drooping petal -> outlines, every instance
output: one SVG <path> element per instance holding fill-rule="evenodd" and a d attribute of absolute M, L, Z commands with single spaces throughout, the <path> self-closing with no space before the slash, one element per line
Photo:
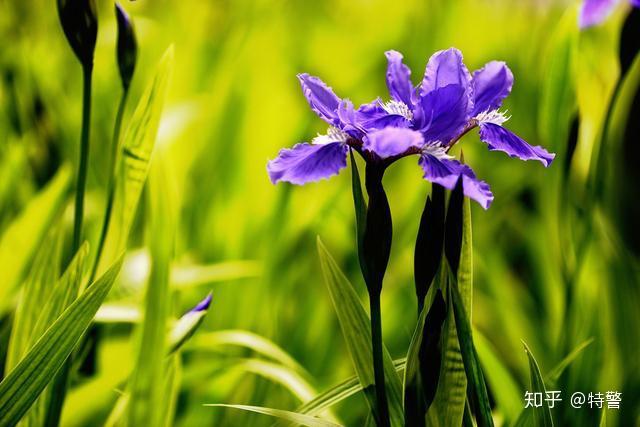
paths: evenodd
<path fill-rule="evenodd" d="M 325 84 L 322 80 L 317 77 L 304 73 L 297 76 L 301 84 L 305 96 L 314 112 L 321 118 L 328 123 L 336 127 L 340 125 L 340 120 L 337 111 L 341 100 L 335 94 L 331 88 Z"/>
<path fill-rule="evenodd" d="M 420 133 L 406 128 L 389 127 L 384 129 L 370 133 L 364 142 L 363 147 L 366 150 L 374 153 L 382 159 L 392 157 L 404 153 L 411 148 L 420 148 L 424 143 L 424 139 Z"/>
<path fill-rule="evenodd" d="M 388 62 L 386 77 L 386 82 L 391 98 L 397 101 L 402 102 L 408 106 L 412 105 L 412 96 L 414 89 L 410 78 L 411 70 L 402 62 L 403 56 L 399 52 L 393 50 L 385 52 Z"/>
<path fill-rule="evenodd" d="M 468 166 L 453 159 L 442 159 L 428 154 L 424 154 L 420 157 L 419 164 L 424 172 L 424 178 L 434 183 L 441 185 L 446 188 L 450 189 L 454 188 L 459 178 L 462 177 L 463 183 L 463 190 L 465 195 L 479 203 L 484 209 L 488 209 L 494 197 L 487 183 L 478 179 L 472 169 Z"/>
<path fill-rule="evenodd" d="M 348 148 L 343 142 L 333 142 L 325 144 L 313 144 L 303 143 L 295 145 L 292 149 L 283 149 L 279 151 L 278 157 L 268 163 L 267 168 L 272 183 L 283 181 L 299 185 L 320 180 L 336 174 L 346 166 L 346 157 Z"/>
<path fill-rule="evenodd" d="M 503 127 L 493 123 L 480 123 L 480 139 L 487 144 L 490 150 L 503 151 L 512 157 L 516 157 L 522 160 L 538 160 L 547 167 L 551 164 L 555 156 L 555 153 L 550 153 L 541 146 L 532 146 L 518 136 Z"/>
<path fill-rule="evenodd" d="M 584 29 L 601 23 L 611 14 L 619 0 L 584 0 L 580 9 L 579 18 L 579 26 Z"/>
<path fill-rule="evenodd" d="M 473 73 L 472 85 L 474 100 L 473 116 L 480 113 L 497 109 L 501 106 L 502 102 L 510 93 L 513 85 L 513 75 L 511 71 L 504 62 L 498 61 L 491 61 L 482 68 Z"/>
<path fill-rule="evenodd" d="M 462 54 L 458 49 L 450 48 L 450 49 L 439 51 L 432 55 L 428 62 L 423 80 L 420 89 L 420 96 L 423 97 L 432 91 L 452 84 L 459 85 L 467 90 L 470 86 L 471 76 L 467 68 L 464 64 Z"/>
<path fill-rule="evenodd" d="M 421 101 L 421 115 L 415 118 L 415 127 L 419 129 L 423 132 L 425 141 L 440 141 L 445 143 L 458 134 L 468 121 L 468 100 L 465 88 L 456 84 L 452 84 L 432 91 L 425 96 Z"/>

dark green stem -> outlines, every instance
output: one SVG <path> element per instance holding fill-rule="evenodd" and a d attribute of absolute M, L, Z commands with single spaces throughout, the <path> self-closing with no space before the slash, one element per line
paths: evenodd
<path fill-rule="evenodd" d="M 80 246 L 82 234 L 82 229 L 84 210 L 84 200 L 86 185 L 90 144 L 89 142 L 90 136 L 91 98 L 92 64 L 83 66 L 83 103 L 81 141 L 80 149 L 79 166 L 77 178 L 74 217 L 74 227 L 72 253 L 76 253 Z"/>
<path fill-rule="evenodd" d="M 378 427 L 390 427 L 390 422 L 385 383 L 383 356 L 383 349 L 381 320 L 380 293 L 371 293 L 369 299 L 370 303 L 371 319 L 372 344 L 374 375 L 376 395 L 376 403 L 377 409 L 376 418 Z"/>
<path fill-rule="evenodd" d="M 120 146 L 120 137 L 122 121 L 129 91 L 125 88 L 121 97 L 118 108 L 113 132 L 111 150 L 110 160 L 108 172 L 107 195 L 107 199 L 104 217 L 101 232 L 98 243 L 96 255 L 90 277 L 89 283 L 93 282 L 95 278 L 105 244 L 106 236 L 110 223 L 113 204 L 115 191 L 116 173 L 116 168 Z"/>

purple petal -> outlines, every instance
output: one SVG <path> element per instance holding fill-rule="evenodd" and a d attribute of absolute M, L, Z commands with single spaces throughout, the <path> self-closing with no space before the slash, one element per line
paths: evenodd
<path fill-rule="evenodd" d="M 408 127 L 412 124 L 404 116 L 397 114 L 391 114 L 382 107 L 382 102 L 379 98 L 369 103 L 361 105 L 355 113 L 355 121 L 357 122 L 357 126 L 361 131 L 366 133 L 371 132 L 389 127 Z"/>
<path fill-rule="evenodd" d="M 459 85 L 466 89 L 470 87 L 471 77 L 468 70 L 463 62 L 462 54 L 458 49 L 450 48 L 450 49 L 439 51 L 432 55 L 428 62 L 423 80 L 420 89 L 420 96 L 423 97 L 432 91 L 452 84 Z"/>
<path fill-rule="evenodd" d="M 489 186 L 486 182 L 478 180 L 472 169 L 468 166 L 453 159 L 440 159 L 428 154 L 424 154 L 420 157 L 419 164 L 424 172 L 424 178 L 434 183 L 439 184 L 450 190 L 454 188 L 459 178 L 462 177 L 463 183 L 463 191 L 465 195 L 479 203 L 484 209 L 488 209 L 494 198 Z"/>
<path fill-rule="evenodd" d="M 298 74 L 298 78 L 302 86 L 303 92 L 309 103 L 313 111 L 321 118 L 331 125 L 338 127 L 340 122 L 337 112 L 341 100 L 335 94 L 332 89 L 328 86 L 319 78 L 304 73 Z"/>
<path fill-rule="evenodd" d="M 411 148 L 420 148 L 424 143 L 424 139 L 420 133 L 409 129 L 403 128 L 390 127 L 369 134 L 363 145 L 363 149 L 373 152 L 383 159 L 404 153 Z"/>
<path fill-rule="evenodd" d="M 619 0 L 584 0 L 581 7 L 579 15 L 579 26 L 584 29 L 601 23 L 611 14 Z"/>
<path fill-rule="evenodd" d="M 292 149 L 284 149 L 280 150 L 278 157 L 268 163 L 267 168 L 272 183 L 283 181 L 299 185 L 329 177 L 338 173 L 342 168 L 346 167 L 346 157 L 348 148 L 343 142 L 335 142 L 326 144 L 313 144 L 303 143 L 295 145 Z"/>
<path fill-rule="evenodd" d="M 539 146 L 531 146 L 524 140 L 508 130 L 496 124 L 490 123 L 480 123 L 480 139 L 488 144 L 489 150 L 503 151 L 512 157 L 516 157 L 522 160 L 537 160 L 543 163 L 547 168 L 551 163 L 556 155 Z"/>
<path fill-rule="evenodd" d="M 386 75 L 386 81 L 388 89 L 392 99 L 402 102 L 408 106 L 412 106 L 412 96 L 414 89 L 410 78 L 411 70 L 402 62 L 403 56 L 399 52 L 392 50 L 385 53 L 388 61 L 388 65 Z"/>
<path fill-rule="evenodd" d="M 640 8 L 640 0 L 631 0 L 631 2 L 632 6 Z"/>
<path fill-rule="evenodd" d="M 463 86 L 454 84 L 431 91 L 422 99 L 420 115 L 416 116 L 415 120 L 415 126 L 423 131 L 425 141 L 440 141 L 446 143 L 452 138 L 458 134 L 468 121 L 468 99 L 466 91 Z"/>
<path fill-rule="evenodd" d="M 500 107 L 504 99 L 508 96 L 511 91 L 514 79 L 511 71 L 504 62 L 496 61 L 491 61 L 485 65 L 482 69 L 478 70 L 473 73 L 472 85 L 474 100 L 474 107 L 472 115 L 476 115 L 480 113 L 496 109 Z"/>
<path fill-rule="evenodd" d="M 199 312 L 204 311 L 208 309 L 212 300 L 212 295 L 210 292 L 205 298 L 189 311 L 192 312 Z"/>

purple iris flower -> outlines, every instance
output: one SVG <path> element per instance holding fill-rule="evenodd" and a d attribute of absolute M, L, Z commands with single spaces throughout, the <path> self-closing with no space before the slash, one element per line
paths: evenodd
<path fill-rule="evenodd" d="M 584 0 L 581 7 L 579 15 L 579 26 L 584 29 L 602 23 L 613 11 L 618 4 L 620 0 Z M 640 0 L 629 0 L 632 6 L 636 7 L 640 7 Z"/>
<path fill-rule="evenodd" d="M 285 181 L 297 184 L 302 184 L 331 176 L 345 167 L 349 146 L 357 151 L 369 162 L 381 162 L 386 165 L 406 155 L 418 155 L 425 179 L 451 189 L 462 179 L 465 195 L 475 200 L 486 209 L 492 202 L 493 196 L 487 183 L 480 181 L 470 167 L 461 163 L 448 154 L 451 147 L 465 134 L 477 126 L 480 130 L 480 137 L 491 150 L 501 151 L 524 160 L 537 160 L 548 166 L 555 156 L 541 147 L 533 147 L 501 125 L 509 119 L 499 109 L 513 86 L 513 75 L 504 62 L 492 61 L 471 75 L 464 64 L 461 52 L 454 48 L 437 52 L 429 59 L 422 82 L 416 88 L 411 81 L 409 68 L 402 62 L 403 56 L 395 51 L 386 52 L 388 63 L 386 81 L 391 98 L 387 103 L 379 99 L 355 109 L 349 100 L 340 100 L 332 90 L 318 79 L 307 75 L 299 76 L 306 96 L 313 110 L 330 125 L 327 134 L 316 137 L 311 144 L 305 143 L 280 151 L 279 156 L 268 164 L 268 171 L 272 182 Z"/>

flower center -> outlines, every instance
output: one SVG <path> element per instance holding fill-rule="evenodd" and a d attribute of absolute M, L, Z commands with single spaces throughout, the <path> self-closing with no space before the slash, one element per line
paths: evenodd
<path fill-rule="evenodd" d="M 437 158 L 441 160 L 446 159 L 452 159 L 453 157 L 447 153 L 449 147 L 439 141 L 436 141 L 425 144 L 420 151 L 424 154 L 430 155 Z"/>
<path fill-rule="evenodd" d="M 506 116 L 507 111 L 501 112 L 498 109 L 490 111 L 486 111 L 478 114 L 475 119 L 479 123 L 490 123 L 495 124 L 501 126 L 505 122 L 510 119 L 511 116 Z"/>
<path fill-rule="evenodd" d="M 331 125 L 328 129 L 326 134 L 319 134 L 312 140 L 312 144 L 319 145 L 323 145 L 338 142 L 342 143 L 346 143 L 349 138 L 349 135 L 340 129 L 332 126 Z"/>
<path fill-rule="evenodd" d="M 399 115 L 411 121 L 413 118 L 413 113 L 405 103 L 394 100 L 389 101 L 389 102 L 382 104 L 382 108 L 389 114 Z"/>

